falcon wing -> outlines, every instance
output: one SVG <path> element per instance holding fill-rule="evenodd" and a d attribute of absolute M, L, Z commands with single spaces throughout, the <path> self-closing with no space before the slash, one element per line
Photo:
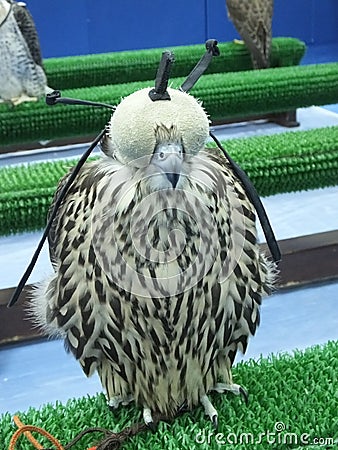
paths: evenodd
<path fill-rule="evenodd" d="M 34 21 L 30 13 L 24 4 L 20 2 L 18 3 L 14 1 L 12 4 L 13 12 L 18 26 L 27 45 L 33 59 L 36 64 L 43 67 L 42 57 L 39 40 Z"/>
<path fill-rule="evenodd" d="M 216 215 L 217 226 L 221 248 L 220 255 L 223 268 L 219 277 L 215 280 L 211 290 L 213 297 L 213 307 L 215 311 L 224 309 L 223 318 L 216 326 L 221 357 L 218 362 L 225 372 L 232 365 L 238 349 L 245 354 L 250 335 L 254 335 L 259 324 L 260 318 L 259 309 L 262 297 L 270 293 L 274 282 L 275 272 L 272 264 L 258 249 L 256 231 L 256 220 L 254 208 L 247 196 L 241 181 L 237 178 L 225 157 L 214 150 L 212 154 L 208 148 L 206 152 L 210 162 L 207 169 L 210 173 L 214 172 L 214 177 L 219 176 L 219 187 L 223 184 L 224 188 L 219 192 L 219 209 Z M 217 314 L 214 319 L 217 321 Z"/>
<path fill-rule="evenodd" d="M 229 16 L 237 30 L 247 46 L 251 54 L 255 68 L 265 68 L 269 66 L 269 59 L 271 47 L 272 31 L 273 0 L 226 0 Z"/>
<path fill-rule="evenodd" d="M 54 268 L 56 267 L 56 250 L 58 243 L 58 226 L 60 218 L 60 212 L 62 209 L 60 204 L 58 212 L 54 219 L 49 232 L 48 236 L 48 240 L 50 259 Z M 73 170 L 72 168 L 60 181 L 58 185 L 48 212 L 47 217 L 47 223 L 49 220 L 52 212 L 55 206 L 55 204 L 63 188 L 67 182 Z M 65 199 L 68 196 L 66 195 Z M 63 215 L 63 210 L 62 213 Z"/>

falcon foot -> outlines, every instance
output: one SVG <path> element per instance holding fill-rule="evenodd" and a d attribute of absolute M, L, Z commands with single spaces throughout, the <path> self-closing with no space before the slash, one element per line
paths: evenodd
<path fill-rule="evenodd" d="M 219 393 L 223 393 L 227 391 L 232 393 L 236 395 L 241 395 L 243 398 L 246 404 L 248 404 L 248 392 L 241 386 L 237 384 L 236 384 L 217 383 L 211 390 Z"/>
<path fill-rule="evenodd" d="M 215 430 L 217 430 L 218 426 L 218 415 L 217 411 L 212 404 L 209 399 L 207 395 L 205 395 L 201 397 L 200 401 L 204 408 L 205 414 L 208 415 L 212 423 Z"/>
<path fill-rule="evenodd" d="M 111 410 L 115 410 L 121 405 L 125 406 L 129 404 L 130 402 L 134 400 L 133 395 L 129 394 L 131 395 L 124 396 L 120 396 L 118 395 L 113 397 L 108 401 L 108 405 Z"/>
<path fill-rule="evenodd" d="M 37 102 L 38 100 L 38 98 L 36 97 L 30 97 L 25 94 L 23 94 L 19 97 L 13 98 L 10 100 L 13 106 L 17 106 L 22 103 L 27 102 Z"/>
<path fill-rule="evenodd" d="M 150 409 L 145 407 L 143 410 L 143 418 L 145 423 L 152 432 L 155 433 L 157 429 L 157 425 L 155 423 L 153 419 L 152 414 Z"/>

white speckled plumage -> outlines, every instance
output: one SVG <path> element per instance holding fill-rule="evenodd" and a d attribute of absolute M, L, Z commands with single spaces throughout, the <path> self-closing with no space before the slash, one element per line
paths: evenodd
<path fill-rule="evenodd" d="M 28 12 L 21 12 L 25 7 L 16 4 L 15 2 L 11 3 L 6 0 L 0 0 L 0 97 L 3 101 L 11 103 L 15 105 L 25 101 L 36 100 L 45 94 L 47 90 L 47 83 L 46 76 L 39 57 L 40 51 L 34 24 Z M 16 17 L 20 18 L 19 22 Z"/>

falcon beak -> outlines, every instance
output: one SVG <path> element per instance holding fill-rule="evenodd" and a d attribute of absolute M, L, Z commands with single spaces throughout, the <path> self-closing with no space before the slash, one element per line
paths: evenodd
<path fill-rule="evenodd" d="M 152 158 L 152 163 L 165 175 L 171 186 L 175 189 L 179 181 L 182 169 L 183 159 L 183 147 L 179 144 L 166 143 L 162 144 L 158 144 L 155 150 L 154 154 Z"/>
<path fill-rule="evenodd" d="M 167 172 L 166 175 L 167 178 L 171 184 L 174 189 L 175 189 L 180 177 L 180 174 L 175 172 Z"/>

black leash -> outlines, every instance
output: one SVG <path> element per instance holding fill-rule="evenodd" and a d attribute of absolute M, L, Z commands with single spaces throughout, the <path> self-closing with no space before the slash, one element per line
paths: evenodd
<path fill-rule="evenodd" d="M 84 100 L 76 99 L 65 97 L 61 97 L 61 93 L 58 89 L 46 95 L 46 104 L 50 106 L 53 106 L 57 104 L 80 105 L 99 107 L 103 107 L 115 110 L 115 107 L 111 105 L 104 103 L 88 101 Z"/>
<path fill-rule="evenodd" d="M 218 41 L 214 39 L 207 40 L 205 45 L 207 50 L 205 54 L 201 58 L 189 75 L 180 88 L 181 91 L 188 92 L 196 83 L 200 77 L 201 77 L 208 67 L 211 61 L 214 56 L 220 56 L 220 51 L 218 47 L 217 48 Z"/>

